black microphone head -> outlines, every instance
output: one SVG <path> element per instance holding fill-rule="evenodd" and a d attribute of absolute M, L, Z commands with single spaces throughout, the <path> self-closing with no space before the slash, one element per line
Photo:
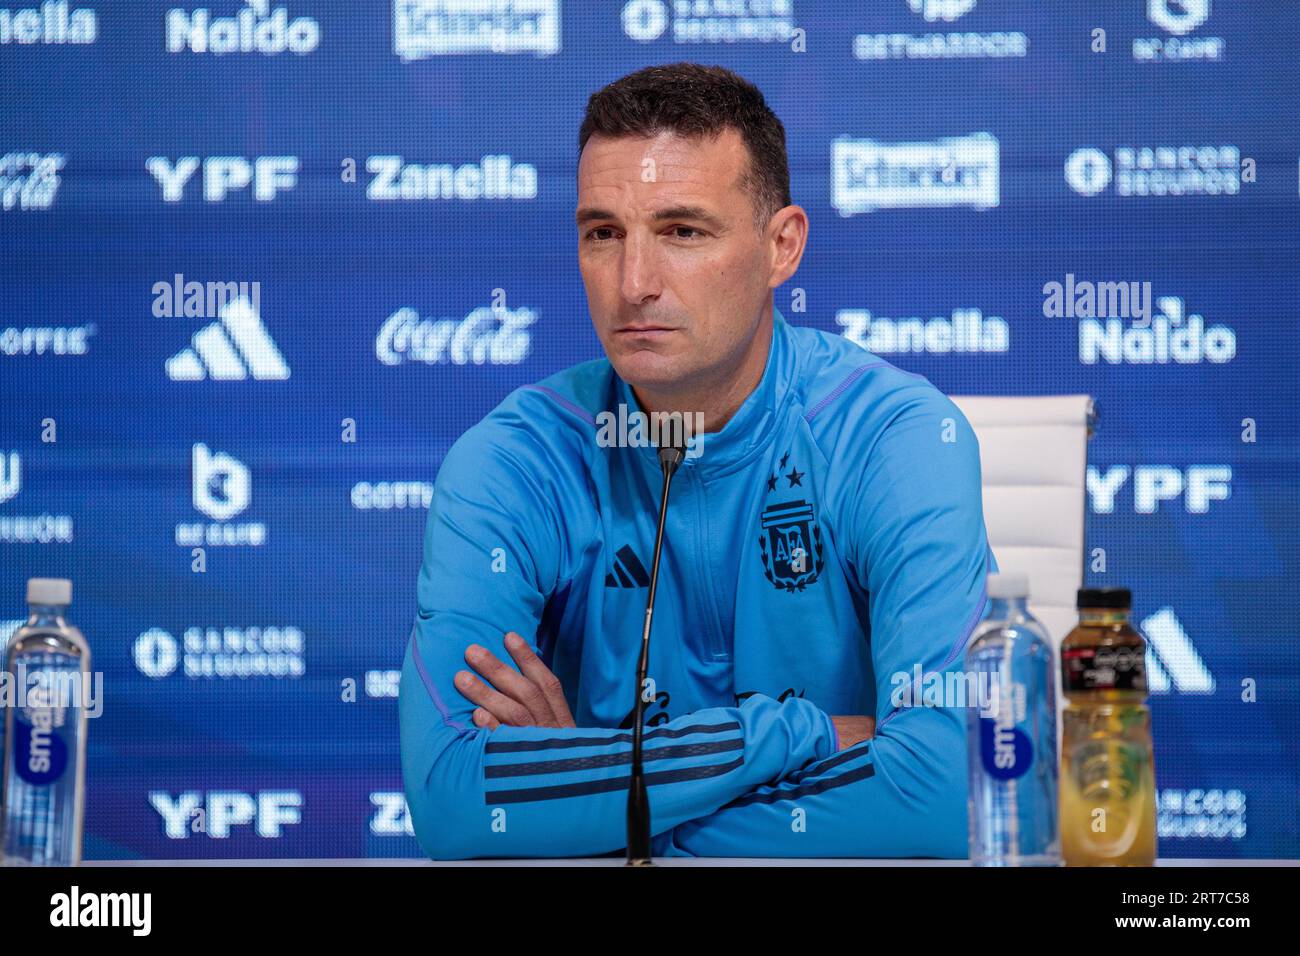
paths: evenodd
<path fill-rule="evenodd" d="M 673 474 L 684 458 L 687 445 L 686 426 L 684 416 L 676 411 L 671 413 L 660 413 L 657 417 L 657 451 L 661 467 L 665 474 Z"/>
<path fill-rule="evenodd" d="M 658 449 L 658 455 L 661 467 L 665 472 L 673 472 L 681 463 L 684 458 L 685 452 L 684 447 L 668 446 L 660 446 Z"/>

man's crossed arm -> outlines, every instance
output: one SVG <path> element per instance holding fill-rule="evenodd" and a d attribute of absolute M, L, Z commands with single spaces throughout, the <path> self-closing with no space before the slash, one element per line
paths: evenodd
<path fill-rule="evenodd" d="M 456 688 L 477 707 L 471 716 L 476 726 L 492 730 L 504 724 L 514 726 L 575 727 L 560 681 L 518 633 L 511 631 L 504 636 L 504 645 L 518 668 L 511 668 L 485 648 L 475 644 L 466 649 L 465 661 L 473 670 L 460 670 L 455 677 Z M 874 716 L 851 715 L 831 717 L 837 733 L 838 749 L 845 749 L 871 737 L 875 724 Z"/>

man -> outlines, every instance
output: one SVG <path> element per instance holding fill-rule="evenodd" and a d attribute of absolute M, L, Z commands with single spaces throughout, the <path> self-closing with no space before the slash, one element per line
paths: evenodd
<path fill-rule="evenodd" d="M 984 579 L 994 569 L 983 526 L 977 441 L 959 410 L 921 377 L 904 373 L 836 335 L 789 326 L 773 304 L 773 291 L 795 273 L 806 245 L 808 216 L 790 200 L 784 129 L 755 87 L 725 69 L 678 64 L 639 70 L 594 94 L 581 129 L 577 219 L 580 269 L 605 359 L 588 362 L 516 391 L 453 445 L 440 470 L 427 526 L 415 621 L 402 672 L 399 705 L 404 785 L 417 840 L 435 858 L 598 855 L 624 847 L 634 687 L 661 486 L 656 449 L 641 441 L 610 447 L 610 416 L 675 413 L 704 424 L 672 484 L 650 653 L 644 759 L 656 855 L 747 856 L 966 856 L 965 711 L 951 706 L 923 706 L 917 675 L 952 671 L 985 606 Z"/>

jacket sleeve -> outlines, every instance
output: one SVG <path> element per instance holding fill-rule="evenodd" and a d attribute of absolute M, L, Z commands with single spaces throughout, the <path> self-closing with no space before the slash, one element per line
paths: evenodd
<path fill-rule="evenodd" d="M 871 650 L 877 695 L 875 737 L 840 751 L 787 780 L 754 789 L 708 817 L 680 825 L 658 845 L 665 855 L 816 857 L 964 857 L 968 855 L 965 707 L 942 695 L 948 675 L 963 668 L 963 647 L 986 610 L 985 577 L 996 566 L 985 537 L 977 440 L 958 408 L 928 385 L 893 415 L 873 448 L 856 447 L 856 476 L 847 484 L 856 502 L 846 510 L 852 538 L 848 545 L 859 586 L 868 594 Z"/>
<path fill-rule="evenodd" d="M 526 458 L 533 453 L 514 436 L 471 430 L 450 450 L 438 476 L 425 535 L 416 614 L 402 667 L 398 702 L 403 783 L 415 835 L 423 850 L 435 859 L 594 855 L 617 851 L 626 846 L 626 793 L 630 766 L 631 732 L 617 729 L 517 727 L 477 728 L 470 717 L 475 706 L 452 684 L 468 645 L 476 642 L 513 667 L 503 639 L 509 629 L 522 634 L 538 653 L 537 632 L 547 600 L 566 577 L 567 534 L 576 534 L 564 520 L 564 509 L 590 505 L 590 491 L 578 480 L 570 490 L 551 483 L 563 466 Z M 703 709 L 645 731 L 644 756 L 653 835 L 710 812 L 762 784 L 780 779 L 834 752 L 835 736 L 830 718 L 808 701 L 753 697 L 740 706 Z"/>

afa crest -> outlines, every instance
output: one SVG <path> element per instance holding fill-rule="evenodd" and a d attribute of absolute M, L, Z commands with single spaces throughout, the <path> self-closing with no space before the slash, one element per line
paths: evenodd
<path fill-rule="evenodd" d="M 761 525 L 765 534 L 759 537 L 760 553 L 765 575 L 775 588 L 792 593 L 805 590 L 807 586 L 817 581 L 824 566 L 824 557 L 821 531 L 815 520 L 815 506 L 805 499 L 770 504 L 761 514 Z M 804 474 L 793 467 L 788 475 L 774 475 L 768 479 L 768 491 L 774 491 L 780 478 L 786 479 L 791 487 L 801 484 Z M 781 460 L 781 468 L 785 467 L 789 457 L 789 452 Z"/>

